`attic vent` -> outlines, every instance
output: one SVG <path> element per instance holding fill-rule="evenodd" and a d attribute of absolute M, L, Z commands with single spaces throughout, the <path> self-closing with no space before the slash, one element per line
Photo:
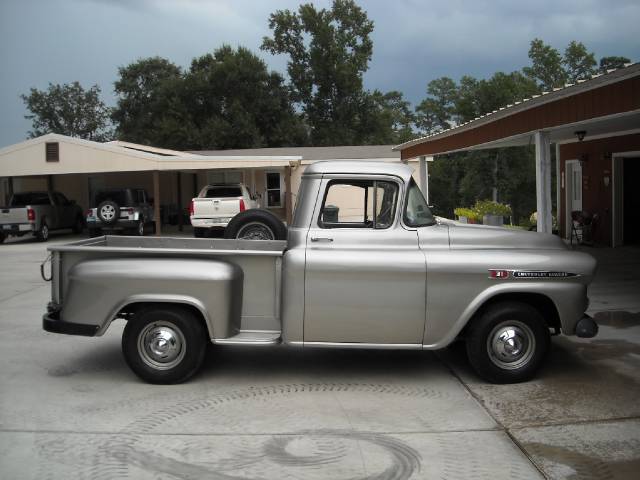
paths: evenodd
<path fill-rule="evenodd" d="M 59 162 L 59 143 L 57 142 L 54 142 L 50 143 L 46 143 L 46 162 Z"/>

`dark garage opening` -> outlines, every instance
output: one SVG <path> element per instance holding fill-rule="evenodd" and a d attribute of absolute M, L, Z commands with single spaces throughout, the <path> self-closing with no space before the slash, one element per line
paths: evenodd
<path fill-rule="evenodd" d="M 636 189 L 637 187 L 636 183 L 640 177 L 640 158 L 625 158 L 623 168 L 623 226 L 624 244 L 640 244 L 640 195 Z"/>

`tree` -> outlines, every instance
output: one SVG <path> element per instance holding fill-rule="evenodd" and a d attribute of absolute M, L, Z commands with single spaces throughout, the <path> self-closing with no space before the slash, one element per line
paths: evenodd
<path fill-rule="evenodd" d="M 607 70 L 623 68 L 625 64 L 632 62 L 629 58 L 620 56 L 609 56 L 607 57 L 601 57 L 599 64 L 599 69 L 600 73 L 606 73 Z"/>
<path fill-rule="evenodd" d="M 174 83 L 181 78 L 182 73 L 180 68 L 166 59 L 159 57 L 151 57 L 140 60 L 118 69 L 119 78 L 114 85 L 115 92 L 118 96 L 117 106 L 112 113 L 112 118 L 117 127 L 117 136 L 120 140 L 149 145 L 154 144 L 155 136 L 153 126 L 156 120 L 158 102 L 161 101 L 160 90 L 164 83 Z"/>
<path fill-rule="evenodd" d="M 367 100 L 372 104 L 362 108 L 365 113 L 365 119 L 369 125 L 363 125 L 362 130 L 366 131 L 368 129 L 370 133 L 370 138 L 364 138 L 364 143 L 373 144 L 397 144 L 405 142 L 415 137 L 413 126 L 415 117 L 411 109 L 410 102 L 404 100 L 402 92 L 396 91 L 392 91 L 385 93 L 376 90 L 367 96 Z"/>
<path fill-rule="evenodd" d="M 531 67 L 524 67 L 523 72 L 529 77 L 536 81 L 543 90 L 550 91 L 555 87 L 562 87 L 566 82 L 567 76 L 563 66 L 563 60 L 558 50 L 546 44 L 541 40 L 536 38 L 531 42 L 528 55 L 532 63 Z"/>
<path fill-rule="evenodd" d="M 576 83 L 577 80 L 582 80 L 590 78 L 597 71 L 596 66 L 597 65 L 594 53 L 589 53 L 582 42 L 571 41 L 565 50 L 563 62 L 565 68 L 567 80 L 571 83 Z"/>
<path fill-rule="evenodd" d="M 363 89 L 363 74 L 367 69 L 372 53 L 372 42 L 369 36 L 373 30 L 373 22 L 368 19 L 366 13 L 351 0 L 334 0 L 332 8 L 318 10 L 311 4 L 301 5 L 296 13 L 289 10 L 279 10 L 270 15 L 269 26 L 274 35 L 263 39 L 262 49 L 274 54 L 283 54 L 288 56 L 287 70 L 291 83 L 293 98 L 300 106 L 311 130 L 311 140 L 314 145 L 358 144 L 369 134 L 361 128 L 368 123 L 362 120 L 372 114 L 362 109 L 373 106 L 373 101 Z"/>
<path fill-rule="evenodd" d="M 24 117 L 31 120 L 33 129 L 29 133 L 29 137 L 33 138 L 49 133 L 54 133 L 98 141 L 104 141 L 110 138 L 109 110 L 100 99 L 101 90 L 97 84 L 86 91 L 77 81 L 70 84 L 49 84 L 48 89 L 43 91 L 31 87 L 29 95 L 20 95 L 30 113 Z"/>
<path fill-rule="evenodd" d="M 137 141 L 169 148 L 185 150 L 269 147 L 306 144 L 307 136 L 306 128 L 293 108 L 289 92 L 281 75 L 268 71 L 266 64 L 246 48 L 223 46 L 212 53 L 193 59 L 189 70 L 183 73 L 152 77 L 154 82 L 132 82 L 134 88 L 127 90 L 135 94 L 126 96 L 127 102 L 122 102 L 122 115 L 135 129 L 129 130 L 129 134 L 135 133 Z M 137 64 L 157 65 L 156 59 L 149 59 L 153 62 L 141 61 Z M 133 79 L 141 78 L 134 74 Z M 146 88 L 137 88 L 141 84 Z"/>
<path fill-rule="evenodd" d="M 427 96 L 416 108 L 416 126 L 425 134 L 430 134 L 450 128 L 454 122 L 455 104 L 458 95 L 456 83 L 450 77 L 442 77 L 429 82 L 427 89 Z"/>

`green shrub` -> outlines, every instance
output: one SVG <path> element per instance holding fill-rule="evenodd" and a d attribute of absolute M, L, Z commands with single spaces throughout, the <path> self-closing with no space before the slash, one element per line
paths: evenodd
<path fill-rule="evenodd" d="M 454 214 L 458 217 L 467 217 L 468 221 L 477 223 L 482 221 L 482 215 L 470 208 L 459 207 L 459 208 L 454 209 Z"/>
<path fill-rule="evenodd" d="M 474 210 L 480 214 L 480 216 L 489 215 L 493 215 L 506 217 L 512 215 L 512 211 L 510 206 L 502 203 L 496 202 L 489 200 L 478 200 L 474 206 Z"/>

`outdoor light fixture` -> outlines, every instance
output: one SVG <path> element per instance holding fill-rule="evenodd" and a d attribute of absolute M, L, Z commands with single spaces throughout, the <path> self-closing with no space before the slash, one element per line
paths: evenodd
<path fill-rule="evenodd" d="M 583 141 L 584 138 L 587 132 L 585 130 L 581 130 L 579 131 L 575 131 L 574 133 L 577 137 L 580 142 Z"/>

